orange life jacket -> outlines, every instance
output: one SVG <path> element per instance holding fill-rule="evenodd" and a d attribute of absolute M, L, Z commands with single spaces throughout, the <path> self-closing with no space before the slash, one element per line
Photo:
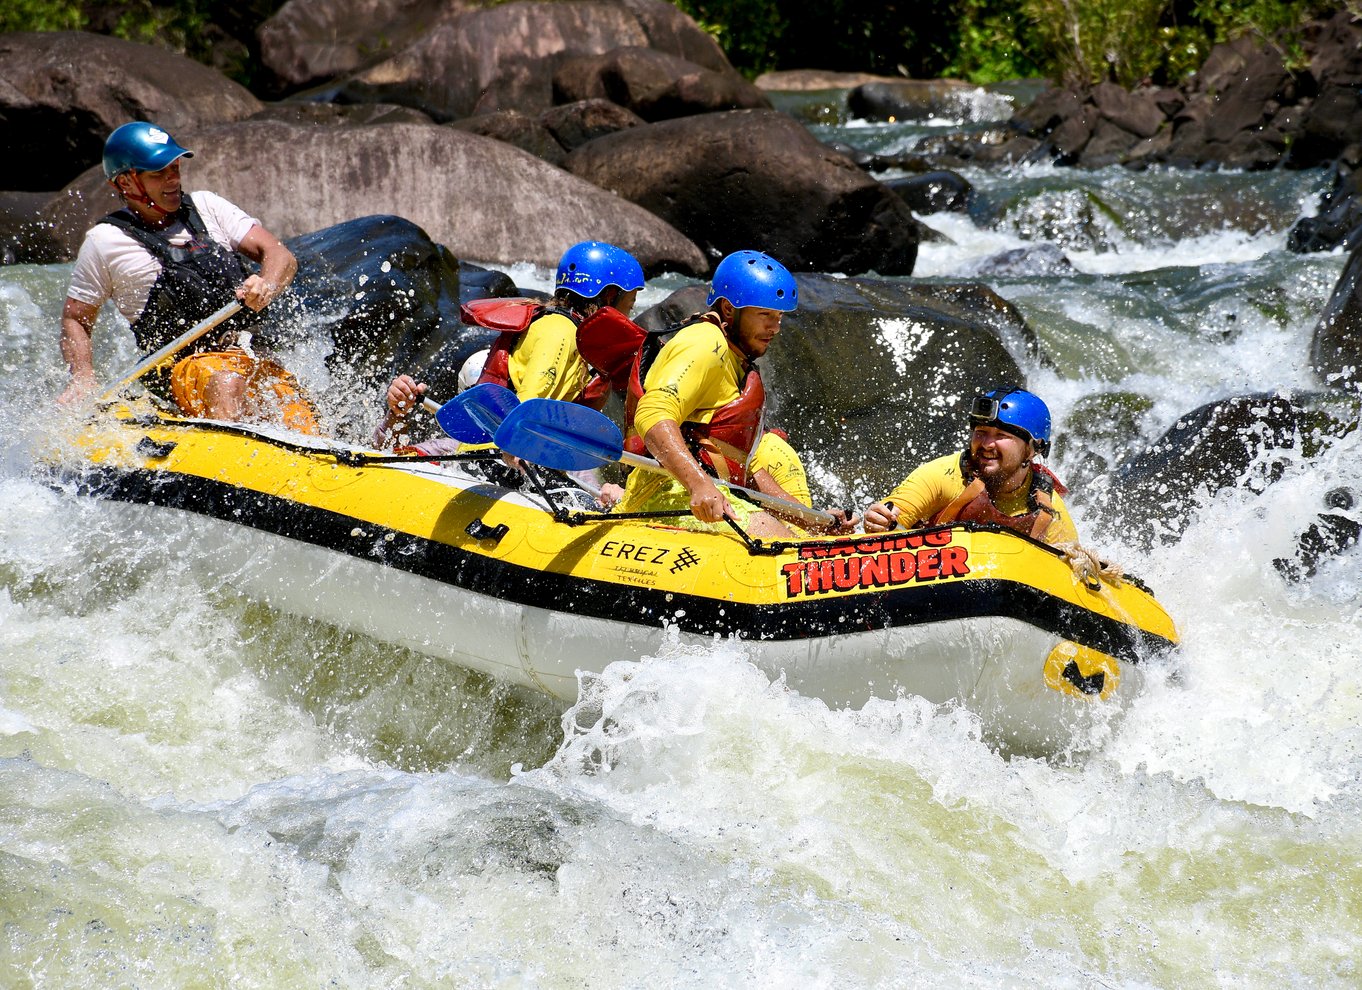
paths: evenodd
<path fill-rule="evenodd" d="M 968 450 L 961 455 L 960 464 L 962 475 L 966 482 L 963 492 L 929 520 L 920 521 L 922 525 L 934 525 L 963 521 L 997 525 L 1012 529 L 1041 541 L 1055 517 L 1052 496 L 1058 482 L 1049 470 L 1037 464 L 1032 464 L 1030 485 L 1027 495 L 1029 512 L 1021 515 L 1011 516 L 1001 512 L 991 498 L 983 481 L 977 477 L 970 464 Z"/>
<path fill-rule="evenodd" d="M 566 316 L 578 328 L 584 321 L 572 310 L 549 306 L 537 300 L 517 297 L 474 300 L 461 305 L 461 317 L 465 323 L 500 331 L 490 348 L 484 368 L 476 384 L 492 383 L 506 388 L 513 388 L 509 376 L 509 360 L 529 326 L 543 315 L 556 314 Z M 599 374 L 593 374 L 572 401 L 598 410 L 603 407 L 609 395 L 609 382 Z"/>
<path fill-rule="evenodd" d="M 722 480 L 746 486 L 752 483 L 748 470 L 751 455 L 761 437 L 765 392 L 759 372 L 730 340 L 729 345 L 742 359 L 746 371 L 737 398 L 716 410 L 709 423 L 687 422 L 678 425 L 692 453 L 706 470 Z M 656 339 L 651 336 L 638 351 L 632 363 L 625 406 L 626 433 L 632 428 L 638 403 L 644 393 L 643 381 L 648 369 L 660 350 L 660 346 L 645 346 Z M 636 453 L 647 453 L 642 438 L 635 435 L 626 444 L 626 448 Z M 717 323 L 712 314 L 705 314 L 701 319 Z"/>

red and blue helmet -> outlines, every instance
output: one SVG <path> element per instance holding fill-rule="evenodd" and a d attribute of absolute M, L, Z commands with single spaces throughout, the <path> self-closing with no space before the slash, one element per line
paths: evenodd
<path fill-rule="evenodd" d="M 165 130 L 147 122 L 137 121 L 120 126 L 112 132 L 106 141 L 103 156 L 103 167 L 106 178 L 111 181 L 119 175 L 132 171 L 145 172 L 157 172 L 183 157 L 192 157 L 192 152 L 180 146 Z"/>
<path fill-rule="evenodd" d="M 777 261 L 764 253 L 752 250 L 741 250 L 723 258 L 715 269 L 706 305 L 711 307 L 720 299 L 725 299 L 736 308 L 756 307 L 786 312 L 796 310 L 798 303 L 798 289 L 796 281 L 789 271 Z"/>
<path fill-rule="evenodd" d="M 575 244 L 566 251 L 559 262 L 555 283 L 555 289 L 567 289 L 586 299 L 593 299 L 612 284 L 625 292 L 641 289 L 645 284 L 644 274 L 640 264 L 630 253 L 614 245 L 598 241 L 586 241 Z"/>
<path fill-rule="evenodd" d="M 970 407 L 969 419 L 972 426 L 990 426 L 1019 437 L 1033 444 L 1037 452 L 1043 455 L 1049 451 L 1051 435 L 1051 415 L 1045 403 L 1033 393 L 1021 389 L 997 388 L 977 396 Z"/>

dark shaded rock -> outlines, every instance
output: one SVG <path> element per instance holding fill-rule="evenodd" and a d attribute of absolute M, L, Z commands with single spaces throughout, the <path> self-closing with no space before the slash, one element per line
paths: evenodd
<path fill-rule="evenodd" d="M 583 100 L 604 98 L 631 110 L 646 121 L 656 121 L 694 114 L 737 109 L 770 108 L 770 103 L 759 90 L 733 70 L 719 71 L 703 68 L 674 55 L 641 47 L 620 47 L 600 55 L 584 55 L 565 60 L 553 76 L 554 101 L 569 103 Z"/>
<path fill-rule="evenodd" d="M 456 394 L 458 369 L 468 356 L 489 343 L 494 333 L 461 323 L 458 307 L 470 298 L 516 294 L 516 288 L 504 274 L 461 264 L 442 246 L 432 241 L 422 228 L 397 216 L 366 216 L 287 240 L 299 263 L 299 272 L 289 290 L 271 309 L 272 318 L 257 339 L 283 349 L 325 333 L 333 345 L 327 360 L 333 387 L 320 397 L 341 433 L 363 440 L 382 414 L 383 388 L 397 373 L 411 373 L 430 384 L 430 395 L 442 398 Z"/>
<path fill-rule="evenodd" d="M 561 165 L 567 153 L 548 128 L 538 119 L 527 115 L 517 110 L 503 110 L 452 122 L 445 126 L 505 142 L 555 165 Z"/>
<path fill-rule="evenodd" d="M 825 493 L 831 499 L 883 496 L 919 463 L 964 445 L 967 404 L 978 391 L 999 383 L 1025 380 L 1011 353 L 1035 338 L 1020 313 L 986 287 L 977 284 L 915 285 L 872 278 L 837 278 L 814 274 L 800 274 L 800 308 L 784 317 L 781 333 L 762 362 L 772 423 L 786 428 L 816 479 L 830 476 L 838 488 Z M 669 327 L 704 307 L 705 288 L 697 285 L 677 293 L 638 318 L 649 328 Z"/>
<path fill-rule="evenodd" d="M 1323 198 L 1317 216 L 1300 219 L 1290 231 L 1287 244 L 1289 250 L 1300 253 L 1329 251 L 1341 245 L 1349 252 L 1362 244 L 1362 171 L 1345 168 L 1335 168 L 1333 175 L 1333 184 Z"/>
<path fill-rule="evenodd" d="M 915 146 L 915 151 L 931 159 L 937 167 L 975 165 L 983 166 L 1021 164 L 1051 160 L 1055 155 L 1048 145 L 1034 137 L 1018 134 L 1009 129 L 999 128 L 965 134 L 948 134 L 927 136 Z"/>
<path fill-rule="evenodd" d="M 983 276 L 1050 276 L 1071 274 L 1076 270 L 1058 245 L 1047 243 L 1015 248 L 990 257 L 979 263 L 974 273 Z"/>
<path fill-rule="evenodd" d="M 635 18 L 643 31 L 648 47 L 677 56 L 703 68 L 721 72 L 732 72 L 732 67 L 719 44 L 710 33 L 699 27 L 693 19 L 668 0 L 617 0 Z M 618 44 L 626 44 L 622 39 Z"/>
<path fill-rule="evenodd" d="M 1135 135 L 1125 130 L 1110 120 L 1104 118 L 1097 120 L 1092 133 L 1082 149 L 1084 164 L 1089 167 L 1102 167 L 1106 165 L 1119 163 L 1139 140 Z"/>
<path fill-rule="evenodd" d="M 1362 499 L 1352 488 L 1340 487 L 1326 492 L 1323 500 L 1324 506 L 1329 511 L 1321 512 L 1297 538 L 1296 552 L 1290 557 L 1273 559 L 1274 566 L 1287 581 L 1296 582 L 1312 579 L 1328 558 L 1344 553 L 1362 543 L 1362 522 L 1341 513 L 1362 508 Z"/>
<path fill-rule="evenodd" d="M 1322 311 L 1312 337 L 1310 356 L 1312 369 L 1323 383 L 1335 387 L 1362 390 L 1362 243 L 1352 251 L 1342 273 Z"/>
<path fill-rule="evenodd" d="M 1355 167 L 1362 165 L 1362 93 L 1362 84 L 1352 83 L 1346 85 L 1328 84 L 1302 113 L 1297 138 L 1291 147 L 1289 164 L 1295 167 L 1307 167 L 1325 163 L 1336 157 L 1343 158 Z"/>
<path fill-rule="evenodd" d="M 1055 150 L 1061 161 L 1076 161 L 1093 136 L 1098 120 L 1097 116 L 1086 105 L 1074 115 L 1062 121 L 1048 136 L 1049 143 Z"/>
<path fill-rule="evenodd" d="M 441 122 L 504 109 L 517 109 L 536 116 L 554 104 L 553 76 L 568 58 L 603 54 L 620 47 L 650 48 L 685 60 L 707 71 L 732 73 L 716 44 L 696 24 L 665 0 L 583 0 L 579 2 L 515 2 L 461 12 L 440 21 L 395 56 L 355 74 L 335 87 L 335 99 L 361 102 L 381 100 L 417 107 Z"/>
<path fill-rule="evenodd" d="M 1094 103 L 1101 116 L 1122 130 L 1138 138 L 1151 138 L 1165 122 L 1165 113 L 1159 108 L 1156 90 L 1147 89 L 1131 92 L 1113 83 L 1103 83 L 1095 88 L 1092 95 Z"/>
<path fill-rule="evenodd" d="M 785 115 L 769 111 L 733 111 L 655 123 L 602 137 L 571 152 L 564 166 L 570 172 L 651 211 L 690 236 L 713 262 L 736 249 L 755 248 L 767 251 L 792 269 L 855 273 L 873 269 L 884 274 L 909 274 L 915 261 L 921 226 L 901 200 L 845 159 L 821 146 L 804 127 Z"/>
<path fill-rule="evenodd" d="M 645 122 L 636 113 L 606 99 L 589 99 L 556 106 L 546 111 L 540 116 L 540 120 L 563 149 L 571 151 L 596 138 L 641 125 Z"/>
<path fill-rule="evenodd" d="M 206 66 L 158 47 L 82 32 L 45 32 L 0 34 L 0 129 L 5 135 L 6 153 L 0 160 L 0 188 L 29 191 L 58 189 L 101 160 L 105 140 L 115 128 L 136 118 L 160 124 L 177 137 L 198 126 L 242 119 L 261 110 L 262 105 L 248 90 Z"/>
<path fill-rule="evenodd" d="M 478 5 L 462 0 L 290 0 L 258 27 L 262 63 L 274 74 L 279 91 L 293 91 L 368 67 L 387 59 L 421 37 L 437 22 Z"/>
<path fill-rule="evenodd" d="M 248 210 L 278 236 L 287 237 L 352 218 L 357 209 L 381 211 L 410 219 L 458 256 L 502 263 L 527 261 L 553 268 L 567 246 L 584 239 L 603 239 L 629 249 L 650 273 L 669 270 L 701 275 L 709 266 L 695 245 L 656 216 L 506 144 L 450 128 L 407 124 L 307 127 L 262 120 L 188 133 L 197 154 L 185 169 L 186 189 L 211 189 Z M 89 172 L 59 196 L 50 216 L 68 249 L 74 251 L 89 224 L 118 204 L 100 175 Z M 241 146 L 254 149 L 247 161 L 237 153 Z"/>
<path fill-rule="evenodd" d="M 1260 125 L 1265 117 L 1265 103 L 1285 98 L 1284 90 L 1290 79 L 1278 52 L 1257 48 L 1249 37 L 1214 47 L 1202 69 L 1195 75 L 1188 102 L 1207 101 L 1213 108 L 1206 121 L 1206 137 L 1208 141 L 1225 142 L 1240 131 Z"/>
<path fill-rule="evenodd" d="M 974 187 L 964 177 L 953 171 L 937 170 L 903 178 L 887 180 L 883 183 L 903 200 L 916 213 L 927 214 L 946 211 L 961 212 L 967 211 Z"/>
<path fill-rule="evenodd" d="M 1106 486 L 1095 485 L 1083 493 L 1075 492 L 1074 502 L 1147 543 L 1176 540 L 1213 495 L 1228 488 L 1243 488 L 1260 493 L 1280 478 L 1289 462 L 1298 456 L 1306 437 L 1307 411 L 1296 399 L 1276 393 L 1231 397 L 1206 404 L 1184 415 L 1157 442 L 1120 465 Z"/>
<path fill-rule="evenodd" d="M 1143 167 L 1156 162 L 1185 167 L 1228 167 L 1248 170 L 1272 168 L 1284 162 L 1293 167 L 1311 167 L 1341 158 L 1351 164 L 1362 160 L 1362 98 L 1362 23 L 1341 12 L 1311 25 L 1305 33 L 1305 47 L 1310 59 L 1310 72 L 1287 72 L 1280 48 L 1245 36 L 1214 47 L 1203 66 L 1181 89 L 1141 89 L 1130 93 L 1109 82 L 1085 91 L 1055 89 L 1040 95 L 1011 121 L 1020 132 L 1046 144 L 1058 162 L 1096 168 L 1116 162 Z"/>
<path fill-rule="evenodd" d="M 847 99 L 849 112 L 856 117 L 869 120 L 926 120 L 938 117 L 958 117 L 963 115 L 964 95 L 976 92 L 978 88 L 970 83 L 954 80 L 915 80 L 903 79 L 874 81 L 861 84 L 850 91 Z"/>
<path fill-rule="evenodd" d="M 1066 120 L 1078 114 L 1084 106 L 1084 99 L 1076 92 L 1061 88 L 1054 88 L 1041 93 L 1027 106 L 1015 114 L 1011 122 L 1013 127 L 1022 133 L 1037 138 L 1045 137 Z"/>

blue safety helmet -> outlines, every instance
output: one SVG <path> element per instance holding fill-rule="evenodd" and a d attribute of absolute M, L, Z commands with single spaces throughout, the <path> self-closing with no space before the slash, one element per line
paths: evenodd
<path fill-rule="evenodd" d="M 706 305 L 711 307 L 720 299 L 725 299 L 736 308 L 757 307 L 786 312 L 793 311 L 798 306 L 798 290 L 796 281 L 789 271 L 773 258 L 759 251 L 743 250 L 728 255 L 716 267 Z"/>
<path fill-rule="evenodd" d="M 974 398 L 969 415 L 972 426 L 990 426 L 1017 436 L 1032 443 L 1038 453 L 1045 455 L 1049 450 L 1051 434 L 1051 415 L 1045 403 L 1033 393 L 1020 389 L 998 388 Z"/>
<path fill-rule="evenodd" d="M 153 124 L 138 121 L 122 125 L 114 130 L 106 141 L 103 156 L 103 167 L 106 178 L 111 181 L 119 175 L 132 171 L 154 172 L 163 169 L 181 157 L 192 157 L 192 152 L 178 145 L 168 133 Z"/>
<path fill-rule="evenodd" d="M 586 241 L 575 244 L 566 251 L 559 262 L 555 283 L 557 289 L 567 289 L 587 299 L 595 298 L 606 288 L 613 285 L 625 292 L 641 289 L 645 281 L 641 265 L 630 253 L 616 246 L 601 241 Z"/>

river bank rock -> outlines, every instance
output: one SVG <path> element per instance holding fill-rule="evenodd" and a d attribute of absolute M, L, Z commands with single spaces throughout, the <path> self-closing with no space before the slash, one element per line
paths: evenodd
<path fill-rule="evenodd" d="M 882 498 L 917 464 L 964 446 L 968 403 L 978 393 L 1001 383 L 1025 380 L 1013 354 L 1040 355 L 1036 337 L 1017 309 L 979 283 L 916 285 L 870 277 L 840 278 L 817 274 L 797 274 L 800 308 L 783 316 L 782 330 L 761 362 L 768 393 L 768 420 L 787 430 L 816 484 L 834 499 Z M 704 309 L 705 287 L 694 286 L 678 292 L 639 316 L 640 325 L 663 330 Z"/>
<path fill-rule="evenodd" d="M 102 158 L 103 144 L 111 131 L 130 120 L 143 119 L 157 123 L 176 135 L 193 128 L 243 119 L 259 111 L 263 105 L 247 89 L 204 65 L 166 50 L 102 35 L 68 31 L 0 34 L 0 126 L 6 138 L 7 153 L 0 157 L 0 189 L 32 191 L 57 190 Z"/>
<path fill-rule="evenodd" d="M 748 110 L 704 115 L 654 123 L 601 137 L 574 150 L 563 165 L 569 172 L 663 218 L 698 244 L 713 264 L 732 251 L 751 247 L 765 250 L 793 270 L 854 273 L 911 274 L 922 229 L 904 202 L 845 158 L 820 145 L 800 123 L 775 111 Z"/>
<path fill-rule="evenodd" d="M 176 135 L 197 153 L 185 169 L 186 189 L 210 189 L 241 205 L 278 236 L 289 237 L 351 219 L 358 213 L 381 212 L 406 217 L 461 258 L 501 263 L 530 262 L 552 268 L 569 245 L 584 239 L 604 239 L 630 250 L 650 274 L 665 270 L 700 275 L 709 269 L 698 247 L 658 217 L 504 143 L 443 127 L 404 123 L 363 126 L 297 126 L 278 121 L 249 121 Z M 49 209 L 49 221 L 73 252 L 89 225 L 118 204 L 99 170 L 91 170 L 65 190 Z M 256 153 L 244 161 L 236 150 L 248 146 Z"/>
<path fill-rule="evenodd" d="M 1252 170 L 1278 167 L 1309 168 L 1340 160 L 1356 166 L 1362 159 L 1362 105 L 1357 94 L 1362 81 L 1362 23 L 1345 11 L 1313 23 L 1303 39 L 1309 65 L 1301 71 L 1289 71 L 1279 48 L 1244 37 L 1215 46 L 1198 72 L 1178 88 L 1144 86 L 1128 91 L 1109 82 L 1086 90 L 1052 89 L 1012 117 L 1011 128 L 1022 137 L 1041 143 L 1040 153 L 1059 163 L 1094 168 L 1117 164 L 1141 167 L 1156 163 L 1187 167 L 1222 167 Z M 953 160 L 988 160 L 988 145 L 1008 144 L 995 137 L 955 136 Z M 1009 150 L 1009 160 L 1017 160 L 1018 147 Z"/>

